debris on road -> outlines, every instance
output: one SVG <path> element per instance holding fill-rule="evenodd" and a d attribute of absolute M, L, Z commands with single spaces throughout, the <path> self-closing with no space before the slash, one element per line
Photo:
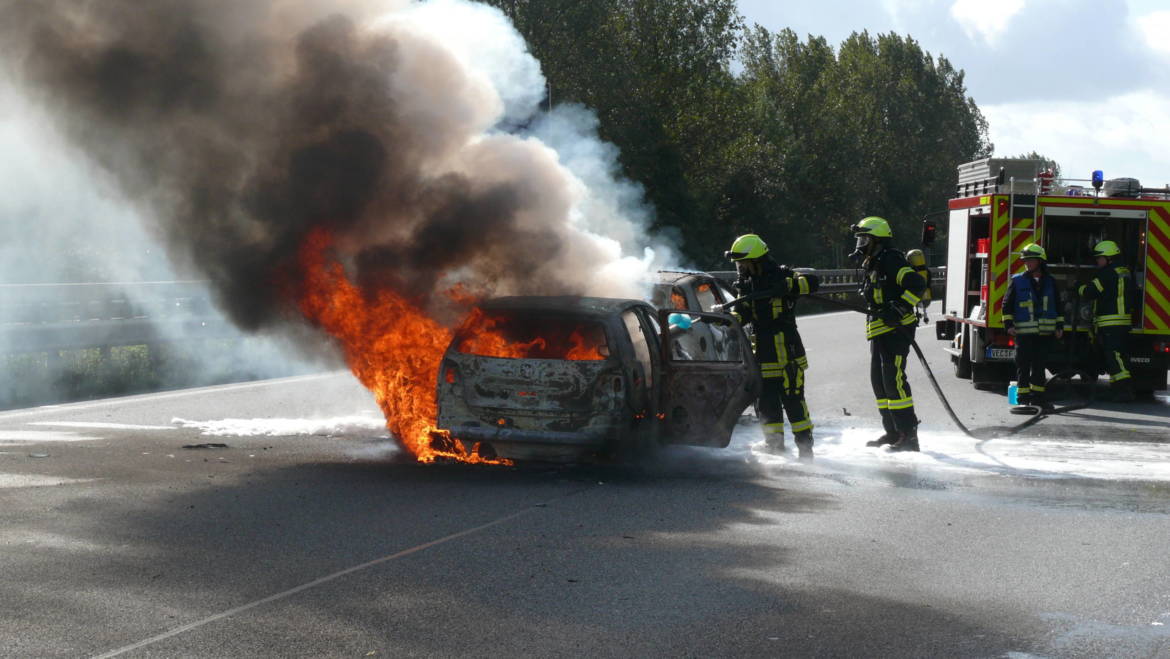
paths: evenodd
<path fill-rule="evenodd" d="M 198 444 L 190 444 L 181 446 L 184 449 L 225 449 L 230 447 L 224 443 L 200 443 Z"/>

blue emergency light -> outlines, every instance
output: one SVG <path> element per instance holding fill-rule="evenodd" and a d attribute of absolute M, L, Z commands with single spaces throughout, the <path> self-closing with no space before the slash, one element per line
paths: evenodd
<path fill-rule="evenodd" d="M 1100 190 L 1104 182 L 1103 172 L 1100 170 L 1095 170 L 1092 174 L 1092 185 L 1096 190 Z"/>

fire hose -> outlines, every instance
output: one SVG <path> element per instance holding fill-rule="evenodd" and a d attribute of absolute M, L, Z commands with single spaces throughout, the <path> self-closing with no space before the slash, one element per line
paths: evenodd
<path fill-rule="evenodd" d="M 1037 407 L 1037 411 L 1029 419 L 1013 426 L 969 429 L 958 417 L 941 388 L 925 356 L 916 340 L 912 339 L 910 344 L 922 365 L 934 390 L 947 413 L 958 428 L 966 435 L 974 439 L 988 439 L 1013 435 L 1052 415 L 1064 413 L 1089 407 L 1093 401 L 1093 388 L 1089 386 L 1089 395 L 1084 401 L 1047 410 Z M 868 310 L 847 302 L 814 293 L 811 297 L 866 315 Z M 1047 382 L 1077 374 L 1066 370 L 1054 375 Z M 1074 317 L 1074 335 L 1076 330 Z"/>
<path fill-rule="evenodd" d="M 922 365 L 934 390 L 947 413 L 956 426 L 967 436 L 979 440 L 989 439 L 1014 435 L 1046 418 L 1051 415 L 1060 414 L 1089 407 L 1094 399 L 1092 386 L 1088 387 L 1089 394 L 1084 401 L 1047 410 L 1036 406 L 1036 413 L 1026 420 L 1013 426 L 969 429 L 958 417 L 938 382 L 923 352 L 915 340 L 911 339 L 910 344 Z M 852 303 L 815 293 L 808 296 L 837 306 L 849 310 L 868 315 L 868 310 Z M 763 291 L 738 298 L 720 306 L 721 309 L 730 310 L 738 304 L 769 296 L 769 292 Z M 1067 369 L 1053 375 L 1047 382 L 1059 379 L 1063 377 L 1071 378 L 1077 372 Z M 1073 333 L 1076 334 L 1076 315 L 1073 317 Z"/>

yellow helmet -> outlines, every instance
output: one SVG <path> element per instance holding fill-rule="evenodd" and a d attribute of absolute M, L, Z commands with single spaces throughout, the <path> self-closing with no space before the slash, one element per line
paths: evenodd
<path fill-rule="evenodd" d="M 879 238 L 892 238 L 892 232 L 888 222 L 883 218 L 874 216 L 870 216 L 863 219 L 851 228 L 855 236 L 867 235 Z"/>
<path fill-rule="evenodd" d="M 733 261 L 738 261 L 746 259 L 754 259 L 759 258 L 767 254 L 769 250 L 764 241 L 756 234 L 748 234 L 738 237 L 733 243 L 732 248 L 724 253 L 725 257 Z"/>
<path fill-rule="evenodd" d="M 1022 248 L 1020 254 L 1020 258 L 1023 259 L 1035 258 L 1047 261 L 1047 257 L 1045 249 L 1034 243 L 1029 243 Z"/>
<path fill-rule="evenodd" d="M 1093 251 L 1093 256 L 1099 256 L 1110 257 L 1119 255 L 1121 252 L 1118 246 L 1114 241 L 1105 240 L 1096 244 Z"/>

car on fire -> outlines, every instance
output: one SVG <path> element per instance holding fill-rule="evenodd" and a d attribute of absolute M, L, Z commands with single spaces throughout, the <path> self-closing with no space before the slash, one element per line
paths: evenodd
<path fill-rule="evenodd" d="M 740 413 L 757 398 L 761 385 L 760 375 L 742 327 L 727 314 L 688 311 L 685 315 L 638 300 L 565 296 L 557 297 L 502 297 L 482 303 L 456 332 L 441 361 L 437 385 L 438 425 L 470 453 L 519 461 L 569 461 L 623 459 L 664 443 L 725 447 Z M 696 355 L 682 344 L 695 331 L 707 332 L 719 349 Z"/>
<path fill-rule="evenodd" d="M 656 308 L 677 311 L 721 313 L 720 305 L 726 304 L 737 297 L 728 283 L 707 272 L 663 270 L 657 272 L 650 286 L 650 294 L 647 300 Z M 722 359 L 720 351 L 724 345 L 719 334 L 708 323 L 692 327 L 690 331 L 677 337 L 678 345 L 696 358 Z"/>

